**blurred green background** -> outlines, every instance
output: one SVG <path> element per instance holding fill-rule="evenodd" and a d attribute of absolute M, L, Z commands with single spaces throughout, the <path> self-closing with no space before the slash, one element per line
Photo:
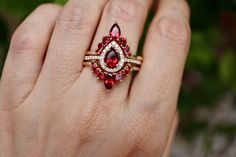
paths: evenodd
<path fill-rule="evenodd" d="M 190 154 L 190 156 L 209 156 L 222 153 L 224 157 L 231 156 L 224 153 L 232 154 L 229 149 L 228 145 L 236 145 L 236 105 L 235 101 L 236 93 L 236 0 L 190 0 L 189 3 L 191 7 L 192 14 L 191 19 L 192 38 L 190 52 L 187 62 L 179 101 L 180 123 L 176 145 L 182 145 L 177 142 L 183 140 L 188 144 L 192 144 L 193 150 L 197 149 L 196 141 L 204 137 L 199 148 L 202 154 Z M 53 2 L 53 0 L 0 0 L 0 73 L 3 66 L 9 45 L 11 35 L 16 28 L 25 17 L 36 7 L 40 4 L 46 2 Z M 177 156 L 187 149 L 183 144 L 183 147 L 176 146 L 172 156 Z M 225 145 L 218 148 L 215 144 L 215 137 L 222 136 L 223 140 L 219 143 L 224 143 Z M 148 18 L 148 24 L 151 20 L 154 13 L 152 11 Z M 62 5 L 66 0 L 57 0 Z M 184 156 L 188 156 L 186 151 Z M 216 151 L 213 147 L 217 147 Z"/>

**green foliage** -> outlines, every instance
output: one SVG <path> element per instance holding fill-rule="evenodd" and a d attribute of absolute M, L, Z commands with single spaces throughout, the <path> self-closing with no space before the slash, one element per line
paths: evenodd
<path fill-rule="evenodd" d="M 227 93 L 232 93 L 236 96 L 236 46 L 234 29 L 230 29 L 230 27 L 236 27 L 236 22 L 232 22 L 236 20 L 236 5 L 231 1 L 227 1 L 214 0 L 210 1 L 196 0 L 190 0 L 190 2 L 192 13 L 191 23 L 192 33 L 192 37 L 191 46 L 186 66 L 182 89 L 181 90 L 179 102 L 179 108 L 182 124 L 180 128 L 183 134 L 190 139 L 196 135 L 200 131 L 209 131 L 209 128 L 205 122 L 196 120 L 193 113 L 199 107 L 211 108 Z M 235 125 L 233 124 L 229 127 L 222 124 L 221 126 L 217 126 L 213 128 L 226 134 L 231 134 L 235 129 Z M 225 23 L 226 20 L 229 23 Z"/>
<path fill-rule="evenodd" d="M 1 0 L 0 3 L 0 9 L 6 11 L 6 12 L 11 14 L 15 16 L 15 17 L 22 18 L 29 14 L 31 11 L 39 5 L 43 3 L 53 2 L 53 0 L 22 0 Z"/>
<path fill-rule="evenodd" d="M 214 53 L 212 53 L 213 49 L 212 45 L 214 44 L 215 39 L 217 39 L 219 35 L 217 30 L 211 28 L 207 30 L 197 31 L 193 31 L 192 33 L 192 37 L 190 51 L 187 62 L 187 66 L 188 70 L 194 68 L 199 68 L 203 70 L 206 70 L 212 67 L 215 59 Z"/>
<path fill-rule="evenodd" d="M 218 132 L 219 133 L 228 135 L 230 137 L 234 137 L 235 135 L 236 129 L 236 125 L 232 125 L 226 124 L 223 125 L 223 124 L 216 126 L 215 132 Z"/>
<path fill-rule="evenodd" d="M 236 73 L 235 64 L 236 56 L 232 49 L 228 49 L 230 50 L 227 50 L 224 56 L 223 55 L 220 61 L 218 67 L 219 65 L 219 74 L 220 80 L 223 84 L 228 85 L 233 85 L 234 81 L 235 83 Z"/>
<path fill-rule="evenodd" d="M 63 5 L 64 4 L 69 0 L 55 0 L 55 3 Z"/>

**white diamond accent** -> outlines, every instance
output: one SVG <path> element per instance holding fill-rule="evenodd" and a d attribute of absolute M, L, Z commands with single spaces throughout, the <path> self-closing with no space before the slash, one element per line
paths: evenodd
<path fill-rule="evenodd" d="M 93 55 L 89 56 L 85 56 L 85 59 L 83 59 L 87 61 L 92 60 L 96 60 L 100 59 L 100 56 L 96 56 Z"/>
<path fill-rule="evenodd" d="M 102 68 L 108 72 L 113 73 L 118 71 L 121 70 L 125 62 L 125 57 L 123 52 L 120 46 L 114 41 L 113 41 L 105 47 L 101 55 L 99 61 L 100 59 L 100 63 L 101 67 Z M 108 50 L 109 52 L 110 48 L 114 48 L 117 52 L 119 55 L 120 59 L 119 63 L 117 67 L 113 69 L 107 67 L 106 63 L 104 62 L 105 56 Z"/>
<path fill-rule="evenodd" d="M 138 64 L 136 65 L 141 65 L 142 63 L 142 61 L 136 59 L 130 58 L 125 58 L 125 62 L 129 63 Z"/>

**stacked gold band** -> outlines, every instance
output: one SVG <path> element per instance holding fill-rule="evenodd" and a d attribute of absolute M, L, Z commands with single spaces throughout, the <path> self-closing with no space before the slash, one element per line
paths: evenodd
<path fill-rule="evenodd" d="M 130 64 L 132 67 L 131 66 L 132 70 L 137 71 L 139 71 L 143 60 L 144 59 L 140 56 L 133 56 L 125 58 L 125 62 Z M 100 55 L 96 54 L 95 52 L 89 51 L 88 51 L 85 56 L 84 58 L 83 65 L 86 66 L 90 66 L 91 64 L 94 60 L 98 60 L 100 59 Z"/>

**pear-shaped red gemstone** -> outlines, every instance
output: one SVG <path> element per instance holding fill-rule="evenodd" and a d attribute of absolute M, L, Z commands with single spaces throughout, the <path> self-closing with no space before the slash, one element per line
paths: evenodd
<path fill-rule="evenodd" d="M 104 60 L 107 65 L 108 68 L 112 68 L 112 69 L 116 68 L 120 60 L 120 56 L 119 56 L 118 52 L 115 52 L 117 51 L 113 48 L 112 48 L 108 51 L 107 52 L 105 56 Z"/>
<path fill-rule="evenodd" d="M 114 87 L 115 82 L 114 78 L 110 77 L 108 77 L 104 82 L 106 89 L 108 90 L 112 89 L 113 85 Z"/>
<path fill-rule="evenodd" d="M 110 30 L 110 35 L 114 37 L 120 37 L 121 33 L 120 27 L 119 27 L 117 23 L 113 24 L 113 25 Z"/>

